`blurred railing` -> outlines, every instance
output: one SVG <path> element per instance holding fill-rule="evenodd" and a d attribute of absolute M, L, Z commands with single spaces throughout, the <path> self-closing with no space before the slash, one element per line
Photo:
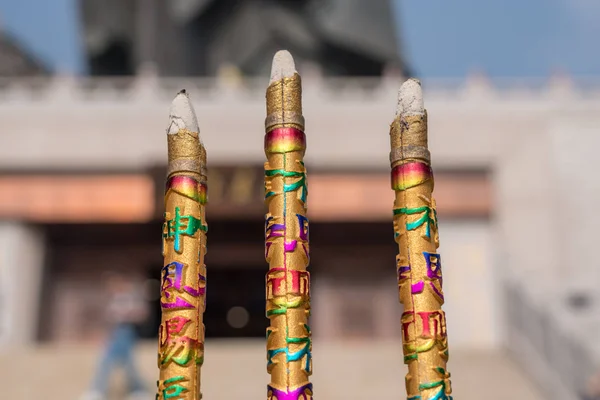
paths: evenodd
<path fill-rule="evenodd" d="M 225 97 L 241 100 L 263 98 L 265 88 L 268 82 L 266 78 L 234 78 L 228 77 L 206 78 L 193 78 L 159 77 L 149 74 L 133 77 L 80 77 L 58 76 L 46 78 L 30 78 L 16 79 L 0 78 L 0 101 L 12 101 L 16 100 L 37 101 L 57 98 L 93 101 L 112 101 L 119 100 L 128 101 L 141 98 L 159 100 L 167 100 L 173 97 L 173 93 L 183 88 L 195 93 L 202 93 L 202 100 L 211 100 Z M 541 97 L 548 98 L 563 98 L 567 97 L 600 99 L 600 77 L 586 78 L 553 77 L 549 79 L 496 79 L 474 76 L 464 80 L 440 79 L 423 80 L 425 90 L 438 97 L 476 97 L 537 99 Z M 398 77 L 364 78 L 327 78 L 309 75 L 303 78 L 305 95 L 315 95 L 340 99 L 357 99 L 366 100 L 395 94 L 402 79 Z"/>
<path fill-rule="evenodd" d="M 589 379 L 599 372 L 597 359 L 595 356 L 593 342 L 596 338 L 597 332 L 588 332 L 589 341 L 579 340 L 577 331 L 567 320 L 560 321 L 560 313 L 555 313 L 547 302 L 536 302 L 523 285 L 511 283 L 505 286 L 505 292 L 508 332 L 508 349 L 512 355 L 521 365 L 525 373 L 531 377 L 545 393 L 545 398 L 553 400 L 570 400 L 581 399 L 581 395 L 586 393 Z"/>

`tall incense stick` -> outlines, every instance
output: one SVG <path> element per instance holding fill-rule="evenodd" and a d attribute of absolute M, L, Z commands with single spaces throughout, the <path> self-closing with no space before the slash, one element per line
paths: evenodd
<path fill-rule="evenodd" d="M 160 369 L 157 399 L 163 400 L 174 399 L 197 400 L 202 398 L 200 386 L 200 369 L 203 362 L 204 336 L 203 314 L 205 307 L 206 268 L 204 261 L 207 227 L 205 216 L 206 192 L 206 153 L 200 139 L 197 119 L 186 92 L 182 90 L 175 98 L 171 106 L 169 127 L 167 131 L 168 147 L 168 173 L 165 198 L 165 222 L 163 228 L 163 247 L 164 265 L 161 275 L 162 282 L 161 294 L 162 319 L 160 328 L 158 365 Z"/>
<path fill-rule="evenodd" d="M 404 361 L 408 366 L 409 371 L 406 377 L 406 387 L 409 400 L 451 400 L 450 375 L 447 371 L 448 350 L 445 315 L 441 308 L 444 301 L 440 255 L 436 253 L 439 243 L 436 209 L 432 194 L 434 183 L 427 141 L 427 115 L 424 108 L 420 81 L 410 78 L 400 88 L 397 115 L 391 126 L 391 147 L 392 187 L 395 191 L 394 216 L 395 239 L 399 246 L 399 254 L 396 258 L 400 301 L 404 306 L 404 312 L 401 319 L 403 338 Z"/>
<path fill-rule="evenodd" d="M 280 51 L 274 56 L 270 83 L 266 95 L 267 110 L 265 144 L 265 153 L 268 160 L 265 164 L 265 202 L 268 208 L 265 224 L 265 252 L 270 268 L 266 278 L 266 315 L 271 320 L 267 333 L 267 369 L 272 379 L 267 389 L 267 399 L 272 400 L 312 400 L 312 385 L 308 379 L 312 372 L 311 333 L 308 323 L 310 312 L 310 278 L 307 269 L 309 259 L 307 210 L 306 206 L 307 194 L 306 172 L 303 161 L 306 146 L 301 99 L 301 81 L 289 51 Z"/>

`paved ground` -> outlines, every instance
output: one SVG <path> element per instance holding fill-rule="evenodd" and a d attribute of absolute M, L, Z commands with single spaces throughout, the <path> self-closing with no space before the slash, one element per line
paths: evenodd
<path fill-rule="evenodd" d="M 313 351 L 315 398 L 325 400 L 362 400 L 366 399 L 389 400 L 406 398 L 403 385 L 405 369 L 402 364 L 398 344 L 379 343 L 367 345 L 363 343 L 314 344 Z M 76 400 L 89 382 L 94 369 L 99 349 L 91 347 L 60 347 L 54 346 L 23 350 L 14 350 L 0 355 L 0 375 L 3 381 L 1 399 L 30 400 Z M 268 376 L 265 369 L 266 360 L 264 341 L 209 341 L 206 346 L 205 365 L 202 370 L 204 399 L 211 400 L 264 399 Z M 455 400 L 539 400 L 543 398 L 536 387 L 523 375 L 521 369 L 501 353 L 478 352 L 455 350 L 451 355 L 449 369 L 452 374 L 454 396 Z M 157 377 L 155 344 L 146 343 L 139 347 L 138 364 L 152 391 Z M 115 374 L 113 394 L 111 400 L 122 399 L 120 388 L 123 382 L 119 374 Z"/>

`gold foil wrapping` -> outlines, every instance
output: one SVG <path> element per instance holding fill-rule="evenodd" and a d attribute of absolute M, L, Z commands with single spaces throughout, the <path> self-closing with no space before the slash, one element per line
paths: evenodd
<path fill-rule="evenodd" d="M 308 221 L 306 217 L 307 185 L 303 157 L 305 150 L 305 140 L 302 117 L 300 76 L 296 76 L 272 83 L 267 90 L 267 118 L 265 142 L 265 152 L 268 160 L 265 164 L 265 202 L 268 209 L 265 226 L 265 242 L 266 258 L 270 268 L 266 277 L 266 312 L 271 324 L 267 330 L 267 369 L 271 378 L 267 391 L 267 399 L 272 400 L 312 399 L 312 386 L 309 380 L 312 370 L 312 345 L 308 318 L 310 314 L 310 278 L 307 269 L 309 262 Z M 280 122 L 269 126 L 269 121 L 275 120 Z"/>
<path fill-rule="evenodd" d="M 450 375 L 447 371 L 448 349 L 445 314 L 442 310 L 443 299 L 441 261 L 437 250 L 439 243 L 437 217 L 434 200 L 432 194 L 434 186 L 427 147 L 427 115 L 399 117 L 392 123 L 390 134 L 391 138 L 392 186 L 395 191 L 394 216 L 395 239 L 399 246 L 399 254 L 396 258 L 400 301 L 405 308 L 401 319 L 403 340 L 404 361 L 408 366 L 409 371 L 406 377 L 406 387 L 409 400 L 451 400 Z"/>
<path fill-rule="evenodd" d="M 267 90 L 266 96 L 267 116 L 265 123 L 266 132 L 279 127 L 294 127 L 303 131 L 305 126 L 304 118 L 302 114 L 302 101 L 301 78 L 296 72 L 293 77 L 288 77 L 270 84 Z"/>
<path fill-rule="evenodd" d="M 199 138 L 199 133 L 183 129 L 175 134 L 171 134 L 167 135 L 168 145 L 168 168 L 167 175 L 170 176 L 175 173 L 184 173 L 197 174 L 201 176 L 206 176 L 206 151 Z"/>
<path fill-rule="evenodd" d="M 165 222 L 163 228 L 163 247 L 164 265 L 161 275 L 161 299 L 162 317 L 159 334 L 159 345 L 158 364 L 160 371 L 157 399 L 198 400 L 202 398 L 200 387 L 200 372 L 204 354 L 204 333 L 203 314 L 205 307 L 206 269 L 204 258 L 206 251 L 206 236 L 207 228 L 205 216 L 206 190 L 206 179 L 205 172 L 206 154 L 197 133 L 182 130 L 176 134 L 168 135 L 169 169 L 165 198 Z"/>

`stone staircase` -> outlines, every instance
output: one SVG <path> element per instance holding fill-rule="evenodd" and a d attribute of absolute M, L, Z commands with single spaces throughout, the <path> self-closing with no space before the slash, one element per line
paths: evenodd
<path fill-rule="evenodd" d="M 360 342 L 314 343 L 313 351 L 315 398 L 327 400 L 362 400 L 367 399 L 390 400 L 405 398 L 404 385 L 405 367 L 402 363 L 401 348 L 398 342 Z M 63 346 L 54 345 L 22 349 L 13 349 L 0 353 L 0 372 L 3 379 L 2 399 L 29 400 L 76 400 L 89 384 L 101 349 L 93 346 Z M 209 340 L 206 345 L 205 364 L 202 370 L 203 398 L 208 400 L 265 399 L 267 382 L 265 345 L 263 340 Z M 504 400 L 508 399 L 529 400 L 540 400 L 544 397 L 521 368 L 504 353 L 455 349 L 451 349 L 449 367 L 452 377 L 454 398 L 458 400 Z M 156 364 L 156 343 L 146 342 L 139 345 L 137 359 L 142 375 L 148 382 L 149 389 L 153 391 L 158 375 Z M 110 400 L 125 399 L 123 392 L 124 383 L 120 374 L 115 373 Z M 154 400 L 152 391 L 149 400 Z"/>
<path fill-rule="evenodd" d="M 564 304 L 557 300 L 557 292 L 539 293 L 514 282 L 506 287 L 508 340 L 512 358 L 526 369 L 528 375 L 542 390 L 545 398 L 549 400 L 578 400 L 587 391 L 590 379 L 600 371 L 600 346 L 595 338 L 600 327 L 600 322 L 594 310 L 578 313 L 565 308 Z"/>

